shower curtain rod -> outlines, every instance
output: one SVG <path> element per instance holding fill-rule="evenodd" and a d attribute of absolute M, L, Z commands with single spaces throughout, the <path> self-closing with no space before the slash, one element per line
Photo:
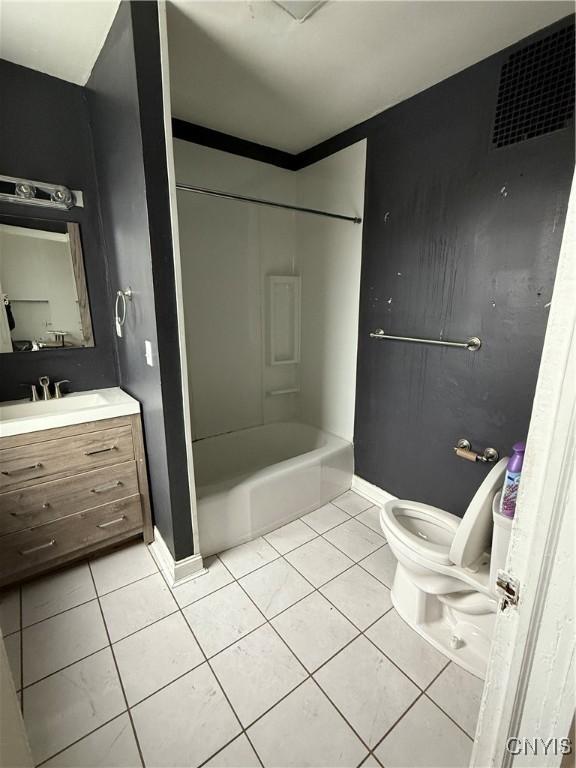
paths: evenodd
<path fill-rule="evenodd" d="M 349 216 L 308 208 L 288 204 L 284 204 L 262 199 L 219 191 L 206 188 L 177 183 L 176 188 L 180 190 L 192 192 L 199 194 L 253 203 L 266 206 L 285 209 L 352 222 L 357 224 L 362 222 L 362 218 Z"/>

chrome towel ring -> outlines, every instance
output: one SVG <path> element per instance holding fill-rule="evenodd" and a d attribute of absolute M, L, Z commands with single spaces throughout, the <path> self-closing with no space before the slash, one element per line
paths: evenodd
<path fill-rule="evenodd" d="M 123 334 L 122 329 L 126 320 L 126 311 L 127 313 L 126 299 L 131 301 L 133 297 L 133 292 L 130 286 L 124 290 L 118 290 L 116 294 L 115 307 L 115 321 L 116 333 L 119 338 L 122 338 Z M 121 315 L 119 313 L 121 303 Z"/>

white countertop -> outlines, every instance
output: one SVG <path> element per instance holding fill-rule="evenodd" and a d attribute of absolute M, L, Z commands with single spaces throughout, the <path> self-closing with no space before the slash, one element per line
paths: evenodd
<path fill-rule="evenodd" d="M 4 437 L 67 426 L 140 413 L 140 403 L 118 387 L 71 393 L 57 399 L 33 402 L 26 400 L 18 400 L 0 403 L 0 437 Z"/>

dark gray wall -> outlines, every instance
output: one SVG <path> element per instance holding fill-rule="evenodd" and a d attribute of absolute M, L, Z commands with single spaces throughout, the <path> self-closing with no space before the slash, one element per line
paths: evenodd
<path fill-rule="evenodd" d="M 183 417 L 174 279 L 163 122 L 157 7 L 155 2 L 121 3 L 115 20 L 86 87 L 93 131 L 97 172 L 102 204 L 102 216 L 113 291 L 131 285 L 135 299 L 129 304 L 124 336 L 117 342 L 121 386 L 141 402 L 142 408 L 155 522 L 167 545 L 177 559 L 191 555 L 193 550 Z M 144 343 L 145 339 L 152 341 L 156 365 L 150 368 L 145 362 Z"/>
<path fill-rule="evenodd" d="M 0 214 L 57 220 L 76 221 L 80 225 L 95 341 L 95 347 L 75 350 L 8 353 L 0 355 L 0 401 L 24 397 L 26 392 L 18 385 L 34 381 L 44 373 L 53 379 L 68 378 L 74 391 L 118 385 L 118 378 L 112 330 L 112 312 L 107 283 L 107 273 L 99 222 L 99 203 L 91 141 L 87 106 L 83 88 L 0 59 L 0 168 L 2 174 L 67 185 L 84 193 L 84 209 L 76 208 L 68 212 L 52 211 L 0 202 Z"/>
<path fill-rule="evenodd" d="M 475 447 L 494 446 L 505 456 L 513 442 L 526 438 L 560 245 L 573 167 L 573 129 L 566 129 L 500 149 L 491 147 L 491 133 L 501 66 L 513 47 L 476 65 L 380 115 L 364 126 L 368 141 L 355 430 L 356 474 L 399 497 L 421 500 L 461 515 L 487 469 L 456 458 L 451 449 L 459 437 L 469 438 Z M 380 327 L 393 334 L 452 339 L 480 336 L 484 346 L 477 352 L 369 339 L 369 331 Z M 534 39 L 562 25 L 555 25 Z"/>

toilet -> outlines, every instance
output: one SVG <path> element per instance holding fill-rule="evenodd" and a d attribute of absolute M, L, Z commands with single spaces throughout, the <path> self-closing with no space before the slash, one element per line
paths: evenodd
<path fill-rule="evenodd" d="M 393 604 L 400 616 L 416 631 L 436 648 L 460 666 L 483 680 L 485 674 L 497 605 L 497 598 L 490 574 L 504 567 L 507 548 L 492 538 L 503 535 L 501 528 L 493 526 L 493 501 L 503 485 L 508 457 L 500 460 L 490 471 L 475 494 L 462 519 L 444 510 L 419 502 L 395 499 L 384 504 L 380 514 L 381 526 L 391 549 L 398 561 L 391 595 Z M 502 558 L 502 563 L 491 563 L 490 546 Z"/>

